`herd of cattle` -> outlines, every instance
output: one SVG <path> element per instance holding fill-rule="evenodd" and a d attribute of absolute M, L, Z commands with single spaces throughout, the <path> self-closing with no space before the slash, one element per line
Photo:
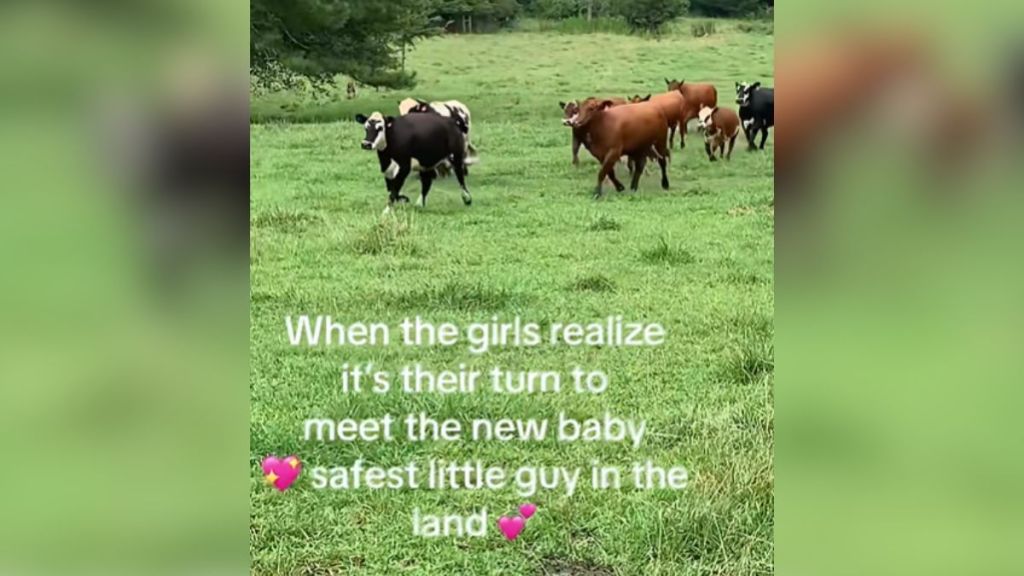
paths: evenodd
<path fill-rule="evenodd" d="M 623 98 L 589 98 L 579 101 L 560 102 L 564 125 L 572 128 L 572 163 L 579 164 L 578 149 L 584 146 L 600 163 L 595 196 L 602 196 L 604 179 L 609 179 L 618 191 L 626 189 L 615 174 L 615 168 L 622 158 L 627 158 L 632 190 L 636 191 L 649 159 L 655 160 L 660 166 L 662 189 L 668 189 L 667 162 L 678 130 L 682 149 L 687 122 L 696 119 L 705 140 L 705 150 L 711 162 L 719 158 L 729 159 L 741 128 L 751 149 L 755 149 L 756 134 L 761 134 L 759 149 L 763 149 L 769 128 L 774 126 L 774 90 L 755 83 L 736 83 L 736 100 L 738 111 L 718 105 L 717 91 L 713 85 L 665 79 L 667 92 L 661 94 Z M 420 207 L 425 205 L 433 180 L 452 171 L 457 178 L 465 205 L 473 202 L 465 181 L 469 166 L 477 162 L 477 151 L 471 142 L 472 126 L 469 108 L 457 100 L 431 102 L 408 98 L 400 101 L 398 117 L 375 112 L 368 116 L 360 114 L 355 117 L 366 128 L 362 149 L 376 151 L 389 195 L 386 211 L 396 202 L 409 202 L 400 192 L 411 171 L 417 171 L 421 181 Z"/>

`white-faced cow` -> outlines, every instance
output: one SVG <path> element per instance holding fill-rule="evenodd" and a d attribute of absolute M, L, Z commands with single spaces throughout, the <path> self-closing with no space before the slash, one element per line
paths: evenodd
<path fill-rule="evenodd" d="M 362 149 L 376 151 L 389 194 L 386 213 L 395 202 L 407 202 L 408 198 L 400 193 L 405 180 L 413 169 L 419 172 L 422 187 L 419 206 L 425 207 L 428 194 L 438 166 L 446 162 L 450 164 L 462 190 L 462 200 L 467 205 L 471 205 L 472 199 L 465 182 L 465 149 L 464 126 L 460 118 L 448 118 L 434 114 L 413 114 L 398 117 L 384 116 L 379 112 L 375 112 L 368 117 L 359 113 L 355 119 L 365 126 L 365 137 L 362 143 Z"/>
<path fill-rule="evenodd" d="M 739 106 L 739 117 L 742 122 L 743 129 L 750 150 L 755 149 L 754 139 L 758 131 L 762 132 L 759 148 L 763 150 L 768 133 L 768 128 L 774 126 L 774 90 L 770 88 L 762 88 L 759 82 L 749 84 L 737 82 L 736 88 L 737 97 L 736 102 Z"/>

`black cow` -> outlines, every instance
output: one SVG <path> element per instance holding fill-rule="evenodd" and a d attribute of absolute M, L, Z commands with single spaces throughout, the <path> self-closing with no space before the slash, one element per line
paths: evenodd
<path fill-rule="evenodd" d="M 380 112 L 375 112 L 368 117 L 360 114 L 355 117 L 357 121 L 364 124 L 366 132 L 362 145 L 363 149 L 377 151 L 381 171 L 384 175 L 389 195 L 387 210 L 397 201 L 408 202 L 409 198 L 399 193 L 411 170 L 416 169 L 419 173 L 422 185 L 420 206 L 424 207 L 432 182 L 437 177 L 436 168 L 447 161 L 455 173 L 462 191 L 463 203 L 471 205 L 472 199 L 465 183 L 465 150 L 464 131 L 459 118 L 448 118 L 435 114 L 412 114 L 396 117 L 390 116 L 384 117 Z"/>
<path fill-rule="evenodd" d="M 754 138 L 759 130 L 761 134 L 761 141 L 759 146 L 763 151 L 769 128 L 774 126 L 774 90 L 770 88 L 762 88 L 759 81 L 752 84 L 736 83 L 736 91 L 737 97 L 736 102 L 739 106 L 739 116 L 742 123 L 744 133 L 748 142 L 749 149 L 755 149 Z"/>

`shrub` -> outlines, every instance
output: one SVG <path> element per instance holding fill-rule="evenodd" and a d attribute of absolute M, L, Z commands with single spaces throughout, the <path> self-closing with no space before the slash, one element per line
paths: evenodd
<path fill-rule="evenodd" d="M 686 13 L 689 5 L 689 0 L 620 0 L 617 4 L 617 10 L 632 30 L 636 32 L 651 33 L 658 33 L 664 25 Z"/>
<path fill-rule="evenodd" d="M 738 22 L 737 27 L 738 30 L 745 33 L 756 34 L 773 35 L 774 31 L 774 21 L 769 19 L 770 20 L 755 20 Z"/>
<path fill-rule="evenodd" d="M 609 278 L 602 274 L 595 274 L 580 278 L 570 285 L 570 290 L 581 292 L 615 292 L 615 283 Z"/>
<path fill-rule="evenodd" d="M 587 227 L 587 230 L 596 232 L 597 231 L 614 231 L 621 230 L 622 226 L 620 222 L 613 218 L 602 214 L 590 222 Z"/>
<path fill-rule="evenodd" d="M 657 264 L 680 265 L 690 264 L 695 262 L 695 257 L 687 250 L 679 246 L 670 245 L 668 241 L 663 237 L 659 237 L 658 242 L 652 247 L 641 252 L 641 260 L 649 264 Z"/>
<path fill-rule="evenodd" d="M 713 21 L 702 21 L 698 22 L 694 22 L 691 26 L 691 34 L 695 37 L 701 37 L 710 36 L 715 33 L 715 25 Z"/>

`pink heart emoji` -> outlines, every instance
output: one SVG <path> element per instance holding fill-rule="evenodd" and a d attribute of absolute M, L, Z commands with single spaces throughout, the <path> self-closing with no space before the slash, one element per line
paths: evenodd
<path fill-rule="evenodd" d="M 301 471 L 301 463 L 295 455 L 286 457 L 282 460 L 274 456 L 268 456 L 262 462 L 262 468 L 266 482 L 276 487 L 279 491 L 283 491 L 290 487 L 298 477 Z"/>
<path fill-rule="evenodd" d="M 500 530 L 509 541 L 515 540 L 524 528 L 525 522 L 523 518 L 518 516 L 509 518 L 511 517 L 501 516 L 497 523 Z"/>
<path fill-rule="evenodd" d="M 521 515 L 524 519 L 529 519 L 536 512 L 537 508 L 536 504 L 527 503 L 519 506 L 519 511 Z"/>

